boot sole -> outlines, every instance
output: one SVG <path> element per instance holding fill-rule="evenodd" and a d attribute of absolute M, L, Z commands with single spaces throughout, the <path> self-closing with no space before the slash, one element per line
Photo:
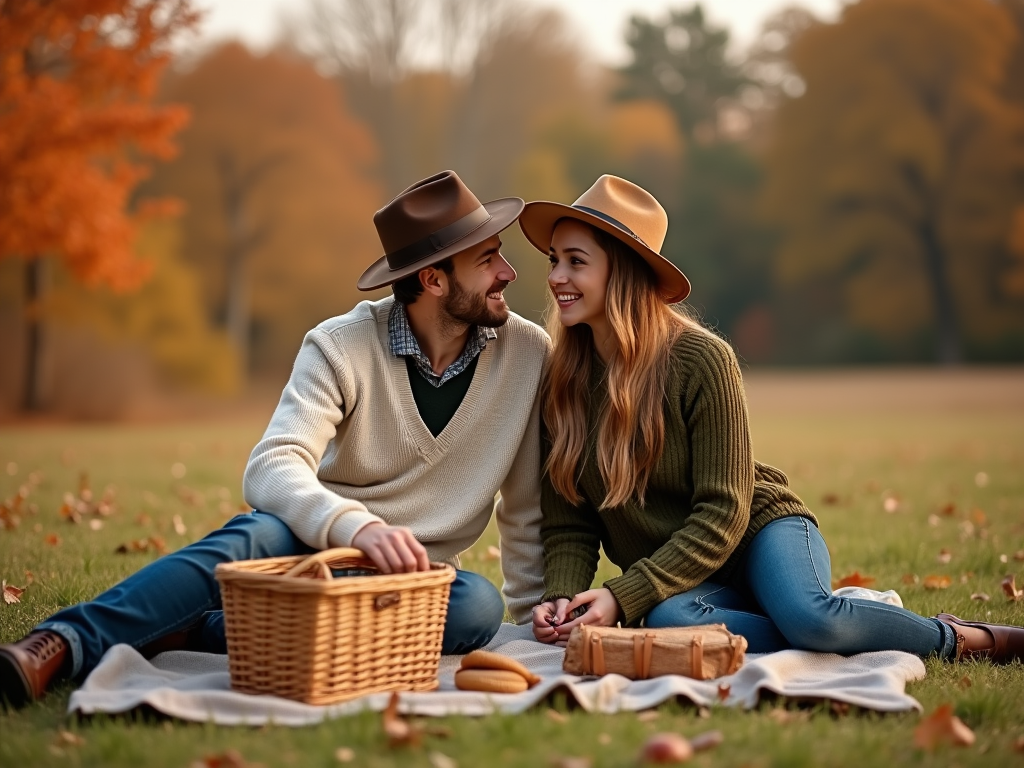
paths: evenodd
<path fill-rule="evenodd" d="M 23 707 L 34 700 L 29 682 L 16 659 L 5 651 L 0 650 L 0 706 L 6 706 L 13 709 L 18 709 Z"/>

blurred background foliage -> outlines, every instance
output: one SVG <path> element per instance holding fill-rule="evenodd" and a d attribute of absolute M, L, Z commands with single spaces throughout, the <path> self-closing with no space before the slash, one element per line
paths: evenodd
<path fill-rule="evenodd" d="M 0 225 L 0 404 L 7 411 L 28 404 L 80 415 L 117 415 L 138 392 L 165 382 L 229 394 L 261 381 L 282 382 L 306 329 L 368 297 L 354 289 L 356 277 L 380 253 L 371 218 L 376 209 L 411 182 L 445 168 L 455 168 L 482 200 L 509 195 L 571 202 L 603 172 L 625 176 L 655 193 L 670 214 L 665 253 L 688 273 L 695 287 L 688 302 L 752 364 L 989 363 L 1024 361 L 1024 0 L 862 0 L 848 4 L 836 23 L 823 23 L 796 5 L 769 18 L 754 43 L 739 51 L 697 4 L 681 3 L 661 17 L 634 16 L 623 31 L 631 59 L 617 70 L 590 59 L 568 20 L 527 0 L 311 0 L 282 26 L 279 45 L 264 53 L 230 42 L 173 55 L 154 38 L 153 88 L 124 98 L 166 116 L 186 108 L 191 119 L 176 131 L 177 156 L 152 163 L 148 177 L 122 180 L 135 257 L 106 268 L 149 275 L 120 282 L 80 268 L 63 241 L 14 237 L 24 225 L 4 214 Z M 513 309 L 539 323 L 546 304 L 545 262 L 513 228 L 502 237 L 519 278 L 506 292 Z M 0 85 L 0 135 L 27 135 L 27 94 L 43 93 L 46 77 L 26 77 L 23 89 Z M 43 32 L 0 44 L 0 54 L 56 49 L 62 64 L 47 75 L 58 84 L 74 82 L 77 48 L 57 45 Z M 99 13 L 122 14 L 168 3 L 96 0 L 92 21 L 78 19 L 80 37 Z M 109 168 L 117 157 L 142 163 L 146 144 L 134 139 L 120 155 L 85 150 L 93 167 Z M 17 153 L 30 144 L 0 143 L 0 178 L 18 179 Z M 177 215 L 139 217 L 153 199 L 177 200 Z M 41 4 L 23 0 L 0 5 L 1 24 L 25 24 L 13 12 Z M 27 330 L 37 318 L 45 329 L 39 362 L 33 364 Z M 39 369 L 36 397 L 27 398 L 26 367 Z M 93 35 L 91 46 L 125 46 L 114 36 Z M 93 93 L 80 102 L 82 112 L 105 101 Z"/>

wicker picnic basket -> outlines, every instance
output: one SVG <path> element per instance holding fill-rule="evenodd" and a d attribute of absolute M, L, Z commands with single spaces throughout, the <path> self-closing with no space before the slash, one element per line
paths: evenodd
<path fill-rule="evenodd" d="M 328 704 L 379 691 L 422 691 L 435 689 L 449 592 L 456 573 L 451 565 L 433 563 L 429 571 L 382 575 L 360 549 L 338 547 L 308 556 L 280 557 L 219 564 L 214 572 L 221 587 L 232 689 L 248 693 L 274 695 L 311 704 Z M 372 574 L 333 578 L 332 568 L 366 570 Z"/>

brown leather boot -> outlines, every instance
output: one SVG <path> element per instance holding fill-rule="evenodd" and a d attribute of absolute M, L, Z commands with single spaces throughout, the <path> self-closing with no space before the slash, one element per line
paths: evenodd
<path fill-rule="evenodd" d="M 19 708 L 43 696 L 47 687 L 63 664 L 68 652 L 67 642 L 59 635 L 49 631 L 39 631 L 31 633 L 16 643 L 0 645 L 0 703 L 13 708 Z"/>
<path fill-rule="evenodd" d="M 1024 660 L 1024 628 L 1020 627 L 979 622 L 966 622 L 951 614 L 941 613 L 935 617 L 955 630 L 957 638 L 956 659 L 990 659 L 992 663 L 999 664 L 1010 663 L 1017 660 Z M 971 627 L 986 630 L 994 640 L 992 646 L 984 649 L 975 649 L 970 647 L 958 626 Z"/>

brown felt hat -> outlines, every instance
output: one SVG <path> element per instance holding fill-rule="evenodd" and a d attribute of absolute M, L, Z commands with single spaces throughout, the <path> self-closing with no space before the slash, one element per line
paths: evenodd
<path fill-rule="evenodd" d="M 519 224 L 528 240 L 545 255 L 549 253 L 553 232 L 558 221 L 564 218 L 577 219 L 608 233 L 628 246 L 648 263 L 655 272 L 663 300 L 667 303 L 676 303 L 686 298 L 690 291 L 690 283 L 680 269 L 659 253 L 664 243 L 669 220 L 664 209 L 650 193 L 625 179 L 610 175 L 603 175 L 571 205 L 544 201 L 528 202 L 519 218 Z"/>
<path fill-rule="evenodd" d="M 386 254 L 364 271 L 357 283 L 359 290 L 368 291 L 390 284 L 494 236 L 514 222 L 524 208 L 524 200 L 515 197 L 503 198 L 482 204 L 454 171 L 445 171 L 413 184 L 374 214 L 374 223 Z"/>

